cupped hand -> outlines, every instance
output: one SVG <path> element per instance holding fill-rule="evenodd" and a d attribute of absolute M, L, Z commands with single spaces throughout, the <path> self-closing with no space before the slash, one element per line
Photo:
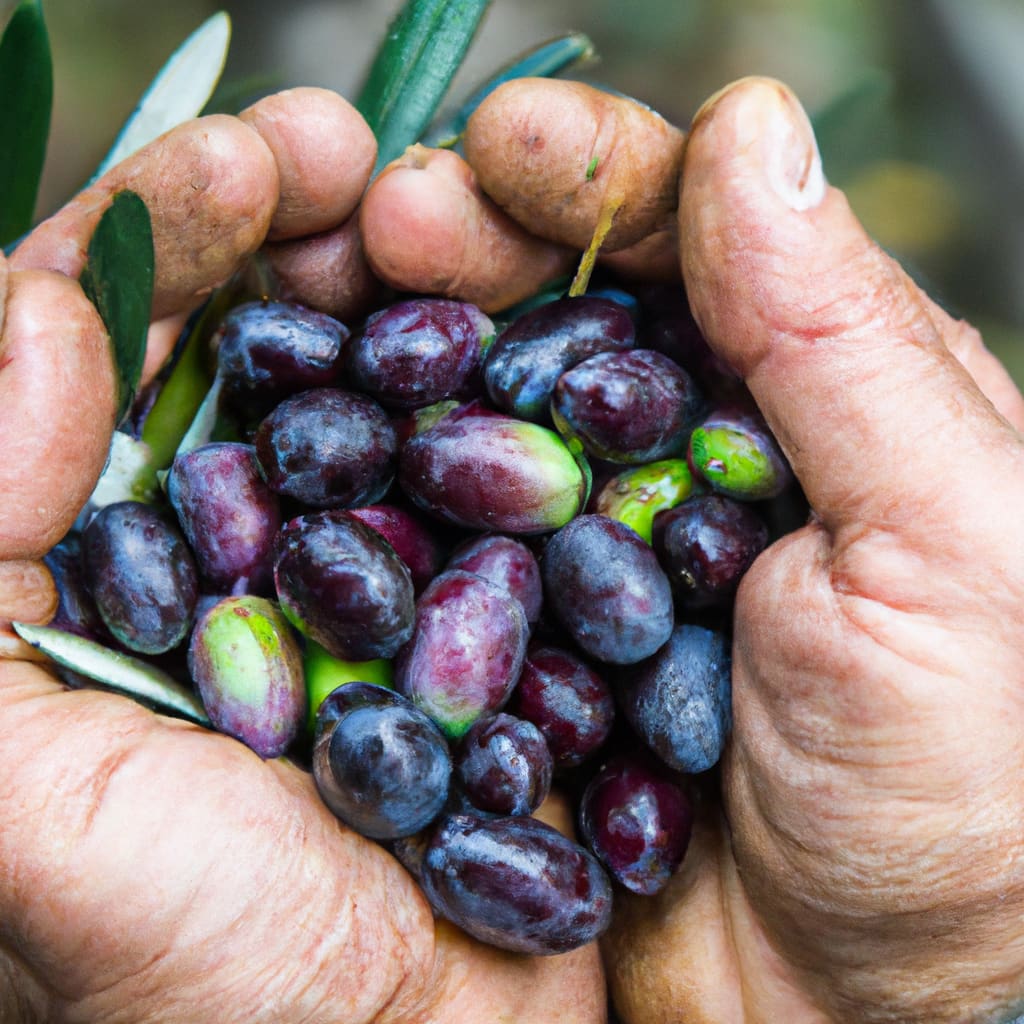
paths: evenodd
<path fill-rule="evenodd" d="M 56 606 L 53 584 L 40 558 L 69 529 L 103 467 L 115 415 L 115 380 L 103 325 L 76 282 L 92 230 L 114 191 L 132 187 L 146 201 L 153 218 L 157 276 L 147 374 L 159 365 L 185 314 L 261 247 L 290 274 L 290 287 L 318 297 L 326 311 L 348 316 L 381 287 L 365 266 L 353 217 L 375 159 L 374 142 L 364 123 L 344 100 L 323 90 L 297 89 L 262 100 L 239 118 L 209 117 L 179 127 L 118 167 L 31 234 L 0 268 L 3 326 L 0 348 L 0 410 L 6 446 L 0 477 L 0 1021 L 381 1022 L 570 1021 L 591 1024 L 605 1019 L 605 990 L 596 947 L 545 959 L 501 954 L 436 921 L 412 880 L 385 851 L 345 829 L 322 806 L 309 775 L 287 761 L 263 761 L 235 741 L 150 712 L 123 698 L 93 690 L 67 691 L 40 665 L 17 659 L 30 654 L 9 629 L 10 621 L 46 622 Z M 357 270 L 343 283 L 324 276 L 324 254 Z"/>
<path fill-rule="evenodd" d="M 714 351 L 742 375 L 796 472 L 813 510 L 809 522 L 765 551 L 743 580 L 734 612 L 734 733 L 724 757 L 722 802 L 704 814 L 681 870 L 658 897 L 618 896 L 616 919 L 603 943 L 615 1006 L 630 1024 L 772 1024 L 777 1021 L 982 1024 L 1004 1020 L 1024 1007 L 1024 733 L 1024 553 L 1017 513 L 1024 502 L 1024 399 L 974 330 L 940 309 L 865 235 L 841 193 L 827 184 L 808 119 L 792 93 L 777 81 L 748 78 L 711 97 L 695 118 L 682 157 L 677 224 L 610 256 L 624 270 L 638 254 L 662 265 L 666 244 L 675 247 L 691 308 Z M 543 159 L 582 194 L 588 154 L 614 155 L 641 146 L 640 136 L 581 119 L 558 87 L 535 84 L 504 88 L 471 119 L 465 148 L 481 181 L 531 225 L 563 217 L 553 192 L 518 193 L 506 167 Z M 648 176 L 635 175 L 631 185 L 641 206 Z"/>

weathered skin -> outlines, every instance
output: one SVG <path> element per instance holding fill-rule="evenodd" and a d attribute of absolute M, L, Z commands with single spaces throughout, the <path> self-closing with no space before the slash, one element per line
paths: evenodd
<path fill-rule="evenodd" d="M 688 143 L 679 211 L 683 268 L 691 304 L 712 347 L 741 372 L 788 456 L 815 512 L 811 522 L 761 554 L 740 587 L 735 615 L 733 740 L 724 757 L 726 819 L 706 812 L 680 873 L 652 903 L 625 898 L 606 944 L 615 1001 L 624 1020 L 646 1024 L 793 1021 L 904 1024 L 1002 1021 L 1024 1006 L 1022 777 L 1024 756 L 1018 728 L 1024 648 L 1018 626 L 1024 607 L 1024 551 L 1000 512 L 1024 501 L 1024 402 L 972 329 L 940 312 L 864 234 L 841 196 L 816 176 L 814 147 L 795 98 L 777 83 L 753 79 L 725 93 L 699 115 Z M 956 485 L 966 472 L 975 485 Z"/>
<path fill-rule="evenodd" d="M 280 298 L 296 302 L 332 316 L 347 324 L 361 318 L 384 303 L 389 292 L 372 271 L 365 255 L 357 217 L 351 217 L 339 226 L 308 238 L 268 243 L 261 253 L 273 274 Z"/>
<path fill-rule="evenodd" d="M 34 560 L 13 560 L 0 563 L 0 661 L 4 658 L 36 659 L 35 650 L 19 638 L 11 626 L 12 620 L 32 624 L 45 623 L 51 620 L 58 609 L 58 593 L 53 575 L 43 562 Z"/>
<path fill-rule="evenodd" d="M 616 211 L 602 250 L 608 254 L 634 245 L 663 226 L 677 204 L 677 187 L 684 133 L 639 103 L 577 82 L 524 78 L 507 82 L 490 94 L 469 120 L 464 141 L 466 156 L 484 190 L 507 213 L 537 235 L 581 250 L 588 247 L 603 210 L 612 205 Z"/>
<path fill-rule="evenodd" d="M 0 465 L 0 558 L 38 559 L 64 535 L 91 492 L 105 460 L 116 415 L 114 374 L 102 321 L 76 282 L 54 272 L 33 270 L 10 273 L 3 334 L 0 340 L 0 404 L 4 425 L 4 457 Z"/>
<path fill-rule="evenodd" d="M 270 240 L 290 239 L 330 230 L 344 222 L 353 214 L 370 178 L 377 152 L 376 141 L 369 127 L 355 108 L 341 96 L 329 89 L 300 87 L 266 97 L 241 112 L 239 118 L 257 131 L 270 150 L 279 171 L 281 184 L 280 198 L 267 234 Z M 295 117 L 297 109 L 302 111 L 302 117 Z"/>
<path fill-rule="evenodd" d="M 481 190 L 467 163 L 457 153 L 416 145 L 386 167 L 369 188 L 361 207 L 360 222 L 369 263 L 383 281 L 406 290 L 462 298 L 489 312 L 505 308 L 534 294 L 543 284 L 571 270 L 575 256 L 571 249 L 535 237 L 506 215 Z"/>
<path fill-rule="evenodd" d="M 177 127 L 112 169 L 36 229 L 11 256 L 12 268 L 45 267 L 76 278 L 85 265 L 88 242 L 96 225 L 116 192 L 127 188 L 139 193 L 153 217 L 156 271 L 163 285 L 154 296 L 153 315 L 156 320 L 196 302 L 210 287 L 229 278 L 244 257 L 256 251 L 266 234 L 279 197 L 279 177 L 272 153 L 253 128 L 228 115 L 214 115 Z"/>
<path fill-rule="evenodd" d="M 601 969 L 594 945 L 564 957 L 536 959 L 501 954 L 434 920 L 409 875 L 383 850 L 345 830 L 321 803 L 309 775 L 283 760 L 263 761 L 237 741 L 159 716 L 123 698 L 90 690 L 68 692 L 42 667 L 6 657 L 24 651 L 0 644 L 0 802 L 5 823 L 0 835 L 0 1021 L 189 1021 L 197 1005 L 216 1006 L 218 1021 L 295 1023 L 312 1019 L 391 1024 L 511 1019 L 524 1024 L 546 1024 L 553 1013 L 572 1024 L 599 1024 L 607 1017 Z M 102 469 L 114 417 L 114 378 L 102 325 L 76 283 L 58 272 L 8 269 L 0 258 L 0 322 L 0 412 L 5 438 L 5 469 L 0 472 L 0 609 L 15 620 L 46 621 L 53 595 L 35 561 L 66 531 Z M 165 347 L 181 312 L 241 262 L 262 237 L 221 229 L 248 221 L 269 226 L 282 195 L 302 207 L 302 192 L 285 185 L 290 173 L 247 125 L 217 117 L 214 134 L 242 148 L 203 147 L 210 121 L 193 122 L 132 161 L 134 181 L 153 184 L 155 228 L 173 258 L 159 261 L 155 308 L 169 312 L 158 333 Z M 21 245 L 15 265 L 57 266 L 73 275 L 103 200 L 96 193 L 62 213 Z M 208 164 L 208 188 L 190 197 L 186 210 L 172 168 L 188 167 L 197 149 L 232 159 Z M 316 194 L 332 191 L 328 180 L 313 188 L 306 156 L 321 149 L 315 117 L 299 130 L 311 134 L 295 178 Z M 199 274 L 183 267 L 213 234 L 222 246 Z M 304 122 L 302 93 L 289 100 L 295 121 Z M 336 175 L 339 167 L 318 165 L 320 175 Z M 38 574 L 40 590 L 24 584 Z"/>

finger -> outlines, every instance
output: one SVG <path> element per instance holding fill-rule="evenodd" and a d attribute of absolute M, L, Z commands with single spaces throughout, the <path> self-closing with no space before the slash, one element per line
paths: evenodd
<path fill-rule="evenodd" d="M 166 317 L 151 324 L 147 334 L 146 352 L 139 385 L 140 389 L 150 383 L 164 365 L 171 354 L 188 320 L 188 313 L 184 312 Z"/>
<path fill-rule="evenodd" d="M 267 243 L 262 252 L 277 284 L 279 297 L 285 301 L 292 301 L 327 314 L 345 323 L 349 323 L 366 315 L 383 300 L 388 290 L 373 273 L 365 256 L 357 217 L 351 217 L 339 226 L 314 236 L 288 241 Z"/>
<path fill-rule="evenodd" d="M 483 195 L 468 164 L 454 152 L 415 145 L 385 168 L 368 190 L 360 209 L 360 226 L 368 261 L 379 278 L 398 290 L 441 295 L 473 303 L 487 312 L 495 312 L 530 296 L 545 283 L 569 271 L 576 257 L 572 250 L 529 234 Z"/>
<path fill-rule="evenodd" d="M 0 561 L 0 659 L 7 658 L 38 660 L 38 654 L 33 647 L 21 640 L 12 628 L 12 622 L 23 622 L 33 624 L 45 624 L 53 617 L 58 605 L 58 595 L 52 574 L 41 561 L 31 560 Z"/>
<path fill-rule="evenodd" d="M 155 320 L 191 307 L 206 293 L 229 278 L 264 239 L 279 198 L 278 169 L 270 149 L 256 131 L 233 116 L 213 115 L 183 123 L 120 163 L 35 229 L 18 247 L 10 260 L 13 268 L 47 268 L 77 278 L 85 265 L 88 243 L 99 219 L 116 192 L 130 188 L 143 199 L 151 213 L 155 256 L 155 277 L 152 315 Z"/>
<path fill-rule="evenodd" d="M 851 522 L 929 531 L 935 507 L 945 507 L 947 516 L 971 515 L 966 497 L 956 514 L 951 480 L 1005 478 L 1007 457 L 1020 458 L 1018 437 L 948 347 L 959 339 L 905 273 L 867 238 L 840 192 L 827 186 L 808 119 L 789 90 L 773 80 L 748 78 L 718 96 L 698 113 L 686 147 L 679 215 L 682 262 L 688 296 L 710 345 L 741 373 L 788 456 L 817 514 L 830 529 Z"/>
<path fill-rule="evenodd" d="M 55 272 L 34 270 L 10 273 L 0 355 L 0 412 L 3 416 L 5 448 L 0 471 L 0 560 L 39 559 L 67 532 L 92 491 L 104 465 L 116 417 L 116 382 L 107 333 L 100 317 L 75 280 Z"/>
<path fill-rule="evenodd" d="M 505 83 L 488 96 L 469 119 L 464 139 L 465 154 L 485 193 L 531 233 L 580 250 L 587 248 L 603 213 L 614 211 L 614 219 L 601 251 L 608 253 L 633 245 L 660 227 L 676 206 L 679 168 L 684 134 L 641 103 L 578 82 L 525 78 Z"/>
<path fill-rule="evenodd" d="M 635 281 L 645 284 L 681 284 L 682 280 L 679 258 L 679 241 L 677 220 L 674 211 L 669 221 L 661 227 L 656 228 L 637 243 L 613 253 L 599 254 L 598 260 L 601 265 L 628 281 Z"/>
<path fill-rule="evenodd" d="M 1005 418 L 1019 430 L 1024 430 L 1024 398 L 1003 364 L 986 347 L 979 331 L 962 320 L 956 320 L 936 304 L 928 299 L 928 307 L 933 320 L 952 354 L 965 368 L 985 395 Z"/>
<path fill-rule="evenodd" d="M 274 240 L 295 238 L 330 230 L 348 219 L 354 211 L 371 175 L 377 152 L 375 137 L 363 118 L 351 104 L 337 93 L 323 88 L 302 87 L 288 90 L 261 99 L 240 114 L 240 119 L 255 129 L 272 152 L 280 174 L 280 197 L 270 225 L 269 238 Z"/>

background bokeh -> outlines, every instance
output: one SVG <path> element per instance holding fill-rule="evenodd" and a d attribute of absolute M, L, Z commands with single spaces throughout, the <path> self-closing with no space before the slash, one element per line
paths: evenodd
<path fill-rule="evenodd" d="M 742 74 L 771 74 L 788 81 L 815 118 L 828 177 L 843 188 L 871 233 L 917 275 L 947 307 L 977 323 L 1020 382 L 1024 380 L 1024 4 L 1019 0 L 634 0 L 495 0 L 452 93 L 465 91 L 489 70 L 537 42 L 570 29 L 584 32 L 593 40 L 600 58 L 579 75 L 639 97 L 682 127 L 708 93 Z M 225 78 L 250 98 L 283 85 L 322 84 L 354 98 L 372 51 L 398 5 L 398 0 L 241 0 L 219 4 L 198 0 L 152 5 L 124 0 L 42 0 L 56 62 L 54 123 L 38 213 L 46 215 L 87 179 L 150 80 L 176 45 L 210 14 L 225 9 L 233 20 L 233 40 Z"/>

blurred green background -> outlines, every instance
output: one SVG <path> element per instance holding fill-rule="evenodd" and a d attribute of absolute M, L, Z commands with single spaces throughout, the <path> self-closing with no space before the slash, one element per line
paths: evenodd
<path fill-rule="evenodd" d="M 1020 382 L 1024 378 L 1024 5 L 1020 0 L 636 0 L 495 0 L 453 91 L 466 90 L 492 68 L 537 42 L 571 29 L 586 32 L 600 57 L 579 76 L 631 93 L 683 127 L 707 94 L 742 74 L 770 74 L 789 82 L 816 120 L 827 176 L 845 190 L 870 232 L 914 273 L 948 309 L 975 322 Z M 398 0 L 244 0 L 222 4 L 185 0 L 169 5 L 145 5 L 127 0 L 42 0 L 56 63 L 54 122 L 38 213 L 49 213 L 87 179 L 151 78 L 180 41 L 217 9 L 229 12 L 235 29 L 225 80 L 241 84 L 251 97 L 288 84 L 321 84 L 354 98 L 372 51 L 398 5 Z"/>

